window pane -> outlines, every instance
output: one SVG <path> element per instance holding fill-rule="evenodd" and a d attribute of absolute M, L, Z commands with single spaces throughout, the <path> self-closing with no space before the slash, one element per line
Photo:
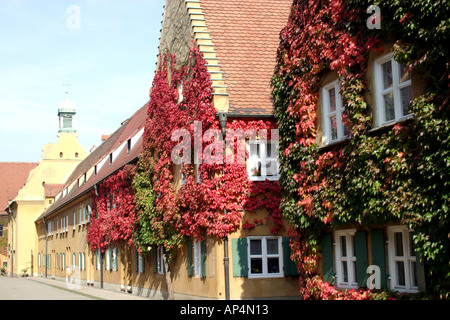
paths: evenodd
<path fill-rule="evenodd" d="M 390 92 L 390 93 L 383 95 L 384 100 L 385 112 L 385 121 L 389 121 L 395 119 L 394 103 L 393 96 L 393 92 Z"/>
<path fill-rule="evenodd" d="M 336 109 L 336 97 L 335 88 L 333 88 L 328 90 L 329 96 L 329 110 L 330 112 L 334 112 Z"/>
<path fill-rule="evenodd" d="M 336 140 L 337 138 L 337 129 L 336 116 L 331 116 L 330 119 L 330 126 L 331 138 L 332 140 Z"/>
<path fill-rule="evenodd" d="M 276 176 L 277 174 L 277 161 L 275 160 L 270 160 L 266 162 L 266 175 L 269 176 Z"/>
<path fill-rule="evenodd" d="M 405 66 L 401 64 L 399 64 L 400 83 L 407 81 L 411 79 L 410 75 L 411 74 L 407 71 Z"/>
<path fill-rule="evenodd" d="M 394 236 L 395 255 L 396 256 L 403 256 L 403 245 L 402 236 L 402 232 L 396 232 L 395 231 Z"/>
<path fill-rule="evenodd" d="M 348 268 L 347 261 L 342 261 L 343 278 L 343 282 L 348 282 Z"/>
<path fill-rule="evenodd" d="M 386 89 L 392 86 L 393 82 L 392 73 L 392 68 L 391 61 L 388 61 L 382 64 L 383 82 L 383 89 Z"/>
<path fill-rule="evenodd" d="M 346 236 L 345 238 L 345 236 L 341 236 L 340 238 L 341 246 L 342 257 L 346 257 L 347 255 Z"/>
<path fill-rule="evenodd" d="M 410 85 L 400 89 L 400 94 L 402 107 L 402 111 L 403 115 L 405 115 L 409 114 L 408 107 L 412 99 L 411 85 L 410 87 Z"/>
<path fill-rule="evenodd" d="M 277 152 L 278 152 L 276 144 L 273 144 L 269 142 L 267 144 L 267 149 L 266 151 L 267 157 L 277 157 Z"/>
<path fill-rule="evenodd" d="M 278 239 L 267 239 L 267 254 L 278 254 Z"/>
<path fill-rule="evenodd" d="M 251 258 L 250 260 L 251 273 L 254 274 L 258 273 L 262 273 L 262 259 L 260 258 Z"/>
<path fill-rule="evenodd" d="M 279 273 L 280 271 L 279 262 L 279 258 L 277 257 L 273 258 L 269 258 L 267 259 L 268 267 L 268 273 Z"/>
<path fill-rule="evenodd" d="M 261 240 L 250 240 L 250 254 L 253 255 L 258 255 L 262 254 L 262 251 Z"/>
<path fill-rule="evenodd" d="M 260 147 L 259 143 L 254 143 L 250 144 L 250 157 L 255 157 L 259 158 L 260 156 Z"/>
<path fill-rule="evenodd" d="M 398 285 L 403 286 L 405 285 L 405 276 L 404 263 L 403 261 L 399 261 L 397 262 L 396 263 L 397 283 Z"/>

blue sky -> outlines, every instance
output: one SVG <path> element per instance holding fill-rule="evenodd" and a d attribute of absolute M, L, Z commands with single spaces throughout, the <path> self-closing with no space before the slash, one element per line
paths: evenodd
<path fill-rule="evenodd" d="M 160 34 L 164 0 L 85 0 L 81 1 L 47 0 L 0 0 L 0 161 L 29 162 L 39 162 L 44 145 L 57 141 L 58 125 L 57 109 L 60 102 L 65 99 L 66 88 L 63 84 L 69 83 L 69 99 L 77 104 L 75 124 L 80 142 L 88 153 L 92 146 L 101 144 L 101 135 L 114 132 L 120 124 L 148 101 L 150 87 L 153 79 Z"/>

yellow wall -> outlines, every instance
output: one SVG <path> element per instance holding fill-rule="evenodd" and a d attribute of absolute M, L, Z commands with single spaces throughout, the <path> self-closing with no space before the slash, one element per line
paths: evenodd
<path fill-rule="evenodd" d="M 28 275 L 31 271 L 31 253 L 33 250 L 34 256 L 34 262 L 36 262 L 37 251 L 36 244 L 37 237 L 34 222 L 44 211 L 48 205 L 48 201 L 46 202 L 43 183 L 54 184 L 63 184 L 68 178 L 78 164 L 88 155 L 84 148 L 79 144 L 76 133 L 59 133 L 57 142 L 53 144 L 48 144 L 44 147 L 42 157 L 38 166 L 31 171 L 28 179 L 24 187 L 20 189 L 17 196 L 13 201 L 9 215 L 10 219 L 8 229 L 12 230 L 8 235 L 8 243 L 13 250 L 14 256 L 9 258 L 13 260 L 13 270 L 8 270 L 9 274 L 11 271 L 16 275 L 21 275 L 23 268 L 28 268 Z M 13 212 L 14 220 L 14 226 L 11 225 L 11 211 Z M 32 273 L 36 273 L 36 268 L 34 268 Z"/>

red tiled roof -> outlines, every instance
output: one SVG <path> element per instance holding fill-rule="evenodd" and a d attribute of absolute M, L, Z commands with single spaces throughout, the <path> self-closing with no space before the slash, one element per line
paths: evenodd
<path fill-rule="evenodd" d="M 38 163 L 31 163 L 9 162 L 0 162 L 0 215 L 7 214 L 5 210 L 11 200 L 12 200 L 16 197 L 18 192 L 26 183 L 28 179 L 31 170 L 37 167 Z"/>
<path fill-rule="evenodd" d="M 131 137 L 144 128 L 147 116 L 148 104 L 145 104 L 130 118 L 123 122 L 121 126 L 106 140 L 97 148 L 84 160 L 79 164 L 67 181 L 64 187 L 71 185 L 86 172 L 97 164 L 103 159 L 122 145 Z M 128 154 L 126 145 L 116 156 L 111 166 L 108 161 L 98 170 L 96 175 L 92 175 L 85 183 L 76 184 L 68 194 L 63 197 L 59 197 L 37 220 L 41 220 L 45 216 L 47 216 L 57 211 L 75 199 L 92 190 L 94 186 L 119 170 L 125 165 L 135 160 L 140 154 L 142 150 L 142 138 L 140 138 Z"/>
<path fill-rule="evenodd" d="M 276 54 L 279 43 L 279 35 L 282 29 L 286 25 L 290 11 L 292 0 L 248 0 L 244 1 L 234 0 L 201 0 L 201 4 L 209 31 L 216 50 L 218 61 L 221 66 L 229 95 L 229 113 L 246 115 L 261 114 L 273 114 L 273 107 L 270 82 L 273 75 L 276 59 Z"/>
<path fill-rule="evenodd" d="M 55 198 L 57 194 L 61 191 L 64 185 L 62 184 L 50 184 L 44 183 L 44 193 L 46 198 Z"/>

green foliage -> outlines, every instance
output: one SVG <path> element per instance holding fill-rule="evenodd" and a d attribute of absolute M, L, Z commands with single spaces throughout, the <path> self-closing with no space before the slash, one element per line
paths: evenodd
<path fill-rule="evenodd" d="M 450 291 L 450 232 L 449 217 L 450 177 L 449 68 L 449 5 L 444 1 L 384 1 L 372 2 L 355 0 L 303 1 L 295 1 L 288 24 L 282 31 L 277 65 L 272 82 L 275 111 L 280 130 L 281 186 L 284 194 L 281 204 L 285 217 L 297 227 L 298 239 L 303 244 L 298 246 L 299 266 L 308 254 L 313 258 L 317 255 L 309 248 L 314 247 L 323 228 L 348 224 L 373 227 L 392 222 L 408 224 L 415 231 L 414 240 L 416 249 L 425 262 L 427 275 L 427 288 L 434 294 L 444 296 Z M 370 51 L 376 49 L 377 40 L 393 42 L 396 60 L 410 66 L 413 73 L 420 75 L 424 80 L 424 94 L 416 98 L 409 106 L 414 119 L 384 129 L 370 130 L 373 117 L 365 97 L 367 90 L 366 68 Z M 315 143 L 317 120 L 316 111 L 321 78 L 332 69 L 341 76 L 341 93 L 353 136 L 348 143 L 320 150 Z M 365 24 L 369 15 L 364 12 L 370 4 L 379 5 L 382 14 L 381 30 L 368 30 Z M 315 286 L 314 273 L 306 274 L 306 287 Z M 333 52 L 342 52 L 336 56 Z"/>

